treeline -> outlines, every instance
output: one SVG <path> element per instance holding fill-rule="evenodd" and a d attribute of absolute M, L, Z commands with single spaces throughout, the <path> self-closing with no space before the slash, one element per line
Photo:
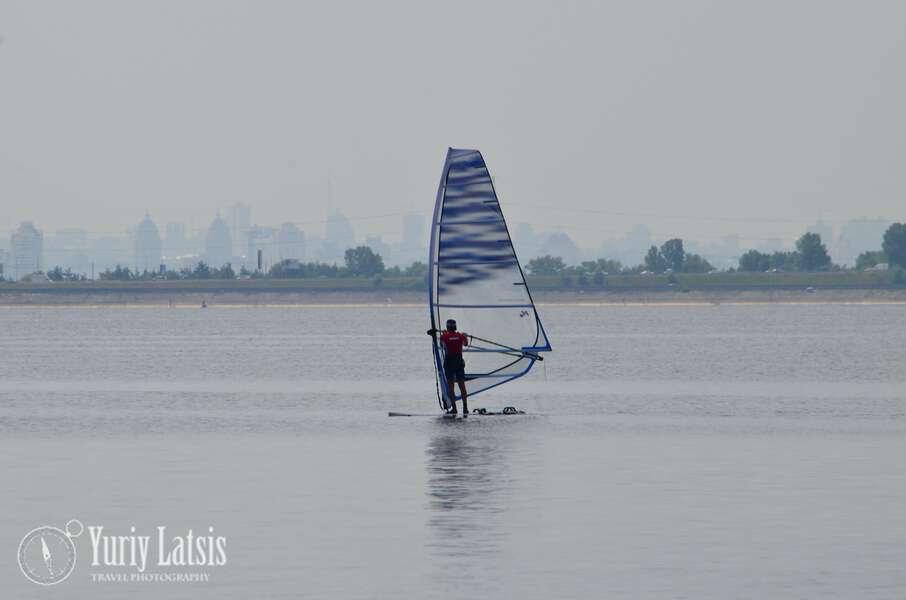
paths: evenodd
<path fill-rule="evenodd" d="M 230 264 L 226 264 L 219 268 L 213 267 L 202 261 L 192 268 L 184 268 L 179 270 L 149 271 L 138 272 L 119 265 L 112 269 L 107 269 L 99 274 L 100 280 L 117 281 L 139 281 L 162 280 L 196 280 L 219 279 L 234 279 L 238 276 Z"/>
<path fill-rule="evenodd" d="M 806 233 L 796 241 L 796 251 L 778 251 L 771 253 L 763 253 L 756 250 L 749 250 L 740 257 L 738 270 L 746 272 L 795 271 L 804 271 L 808 272 L 832 270 L 841 270 L 838 265 L 833 264 L 826 247 L 823 243 L 819 234 L 813 233 Z"/>
<path fill-rule="evenodd" d="M 237 273 L 229 263 L 218 268 L 201 261 L 194 266 L 177 270 L 151 271 L 138 272 L 120 265 L 99 274 L 99 279 L 116 281 L 175 280 L 201 280 L 216 279 L 259 278 L 290 279 L 294 278 L 401 277 L 417 277 L 424 278 L 428 275 L 426 263 L 415 262 L 403 269 L 397 266 L 386 268 L 380 255 L 367 246 L 360 246 L 346 250 L 343 265 L 319 262 L 303 262 L 295 260 L 283 260 L 273 265 L 265 272 L 251 271 L 243 267 Z M 48 276 L 55 281 L 69 280 L 79 277 L 84 280 L 84 276 L 75 276 L 68 270 L 62 272 L 58 266 L 54 271 L 49 272 Z M 50 275 L 56 272 L 64 274 L 59 279 Z"/>
<path fill-rule="evenodd" d="M 580 284 L 583 278 L 602 279 L 610 274 L 689 273 L 706 273 L 716 270 L 705 258 L 697 254 L 685 252 L 682 239 L 675 238 L 665 242 L 659 247 L 652 245 L 649 249 L 642 264 L 632 267 L 624 267 L 619 261 L 601 258 L 595 261 L 585 261 L 575 266 L 567 266 L 560 257 L 548 256 L 539 257 L 531 260 L 525 266 L 529 274 L 539 276 L 554 276 L 575 277 Z"/>
<path fill-rule="evenodd" d="M 880 250 L 864 252 L 857 257 L 856 269 L 872 268 L 880 264 L 887 264 L 894 267 L 906 269 L 906 223 L 894 223 L 888 228 L 883 237 Z"/>
<path fill-rule="evenodd" d="M 575 266 L 567 266 L 561 257 L 545 256 L 530 260 L 526 265 L 527 272 L 532 275 L 543 276 L 561 276 L 566 281 L 573 278 L 580 284 L 589 281 L 603 283 L 608 274 L 653 274 L 712 273 L 717 271 L 713 265 L 701 255 L 685 252 L 682 238 L 666 240 L 660 247 L 651 245 L 639 266 L 625 267 L 618 261 L 603 259 L 583 262 Z M 807 232 L 798 239 L 794 250 L 788 251 L 762 252 L 753 249 L 742 254 L 736 267 L 730 267 L 726 272 L 810 272 L 847 270 L 846 267 L 834 264 L 819 234 Z M 906 223 L 895 223 L 888 228 L 883 237 L 880 250 L 863 252 L 857 259 L 854 269 L 863 270 L 885 265 L 894 269 L 906 269 Z"/>
<path fill-rule="evenodd" d="M 652 245 L 649 249 L 644 259 L 644 268 L 640 272 L 663 273 L 667 272 L 678 273 L 686 272 L 691 273 L 706 273 L 716 269 L 704 258 L 697 254 L 685 252 L 682 239 L 674 238 L 663 243 L 660 248 Z"/>
<path fill-rule="evenodd" d="M 752 272 L 785 271 L 791 272 L 800 271 L 812 272 L 821 271 L 841 270 L 845 268 L 833 263 L 819 234 L 813 233 L 806 233 L 798 239 L 795 251 L 764 253 L 754 250 L 749 250 L 740 257 L 738 271 Z M 898 269 L 906 269 L 906 223 L 894 223 L 887 229 L 882 238 L 880 250 L 862 252 L 857 258 L 854 268 L 858 270 L 870 269 L 882 265 Z"/>
<path fill-rule="evenodd" d="M 417 261 L 404 268 L 397 266 L 386 268 L 382 257 L 367 246 L 359 246 L 354 248 L 346 249 L 344 257 L 344 265 L 340 265 L 317 262 L 303 262 L 291 260 L 284 260 L 271 267 L 266 274 L 262 273 L 253 274 L 252 277 L 290 278 L 335 278 L 354 277 L 365 278 L 388 277 L 410 277 L 427 278 L 427 264 Z"/>
<path fill-rule="evenodd" d="M 562 258 L 548 255 L 530 260 L 526 265 L 526 270 L 529 274 L 537 276 L 559 276 L 564 284 L 568 286 L 575 282 L 579 286 L 592 285 L 603 286 L 606 282 L 606 278 L 609 274 L 623 272 L 623 267 L 619 261 L 606 259 L 600 259 L 593 261 L 585 261 L 575 266 L 567 266 Z"/>
<path fill-rule="evenodd" d="M 377 284 L 382 277 L 402 277 L 424 279 L 427 275 L 427 264 L 415 261 L 407 267 L 385 267 L 382 257 L 366 245 L 345 250 L 344 265 L 327 263 L 284 260 L 272 266 L 265 272 L 247 270 L 244 266 L 237 273 L 229 263 L 217 268 L 200 261 L 194 267 L 175 270 L 137 272 L 118 265 L 99 274 L 101 280 L 185 280 L 259 278 L 289 279 L 296 278 L 373 278 Z M 651 274 L 714 273 L 716 268 L 701 255 L 685 251 L 682 238 L 673 238 L 658 246 L 652 245 L 637 266 L 624 266 L 618 261 L 603 258 L 568 266 L 562 258 L 548 255 L 532 259 L 524 266 L 528 274 L 538 276 L 559 276 L 565 285 L 605 285 L 607 276 L 613 274 Z M 809 232 L 800 236 L 793 251 L 761 252 L 753 249 L 742 254 L 736 267 L 728 268 L 727 272 L 806 272 L 847 270 L 833 262 L 819 234 Z M 903 278 L 902 270 L 906 268 L 906 223 L 894 223 L 883 235 L 880 250 L 863 252 L 856 260 L 855 270 L 863 270 L 885 265 L 895 270 L 898 281 Z M 56 267 L 45 274 L 51 281 L 81 281 L 85 276 Z"/>
<path fill-rule="evenodd" d="M 83 281 L 87 279 L 84 275 L 72 272 L 70 268 L 64 270 L 59 266 L 57 266 L 53 269 L 49 270 L 46 274 L 49 280 L 57 282 L 64 281 Z"/>

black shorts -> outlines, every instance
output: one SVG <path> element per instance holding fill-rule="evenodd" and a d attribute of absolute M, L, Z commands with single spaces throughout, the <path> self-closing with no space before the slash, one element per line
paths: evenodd
<path fill-rule="evenodd" d="M 445 376 L 448 382 L 465 382 L 465 362 L 461 356 L 446 356 L 443 363 Z"/>

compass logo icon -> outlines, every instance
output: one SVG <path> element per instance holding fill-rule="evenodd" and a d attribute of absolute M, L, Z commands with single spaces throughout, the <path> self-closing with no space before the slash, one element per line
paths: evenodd
<path fill-rule="evenodd" d="M 67 522 L 63 530 L 50 526 L 39 527 L 27 533 L 20 543 L 18 551 L 18 563 L 23 574 L 31 581 L 40 585 L 53 585 L 64 581 L 73 571 L 76 561 L 76 551 L 73 539 L 79 537 L 84 532 L 84 525 L 79 521 L 74 519 Z"/>

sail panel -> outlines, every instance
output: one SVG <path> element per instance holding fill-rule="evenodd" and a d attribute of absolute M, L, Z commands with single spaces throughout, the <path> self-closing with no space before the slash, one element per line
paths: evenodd
<path fill-rule="evenodd" d="M 520 266 L 485 161 L 478 150 L 450 149 L 444 166 L 433 217 L 429 266 L 430 281 L 429 298 L 432 326 L 441 330 L 448 318 L 456 319 L 459 330 L 485 340 L 472 340 L 473 345 L 465 350 L 467 386 L 470 396 L 526 374 L 538 358 L 537 353 L 551 349 Z M 434 356 L 440 382 L 444 383 L 442 347 L 435 341 Z M 445 406 L 449 406 L 445 386 L 441 385 Z"/>

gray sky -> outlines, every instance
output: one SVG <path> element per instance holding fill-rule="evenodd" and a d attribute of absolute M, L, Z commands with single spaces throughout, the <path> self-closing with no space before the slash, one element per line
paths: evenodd
<path fill-rule="evenodd" d="M 253 206 L 253 221 L 265 224 L 293 220 L 315 234 L 326 215 L 327 169 L 331 170 L 335 205 L 352 218 L 430 210 L 447 145 L 480 148 L 486 156 L 509 220 L 559 228 L 587 246 L 622 234 L 633 223 L 648 223 L 657 234 L 711 240 L 736 231 L 751 239 L 795 235 L 820 217 L 833 224 L 859 215 L 906 219 L 906 183 L 902 161 L 906 155 L 906 2 L 805 1 L 447 2 L 43 2 L 2 0 L 0 10 L 0 228 L 31 218 L 47 231 L 69 226 L 116 234 L 139 221 L 147 207 L 159 225 L 171 220 L 206 224 L 218 209 L 240 200 Z M 399 217 L 355 221 L 358 234 L 399 235 Z"/>

